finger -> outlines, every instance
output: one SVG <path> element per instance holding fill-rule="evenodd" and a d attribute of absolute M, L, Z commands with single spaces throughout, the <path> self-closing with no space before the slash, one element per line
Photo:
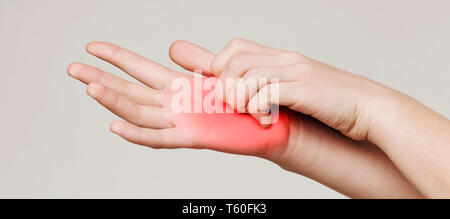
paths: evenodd
<path fill-rule="evenodd" d="M 134 83 L 128 81 L 124 79 L 109 73 L 103 71 L 99 69 L 85 64 L 79 63 L 73 63 L 69 65 L 68 70 L 69 75 L 74 78 L 77 79 L 86 84 L 96 82 L 117 93 L 123 96 L 131 99 L 139 104 L 157 106 L 161 106 L 161 94 L 158 90 L 147 87 Z"/>
<path fill-rule="evenodd" d="M 245 81 L 249 79 L 257 79 L 261 78 L 266 79 L 277 79 L 281 82 L 288 82 L 297 80 L 301 79 L 303 71 L 307 70 L 304 64 L 300 63 L 290 65 L 282 66 L 268 66 L 252 68 L 244 74 L 240 80 Z M 258 83 L 259 89 L 266 84 Z"/>
<path fill-rule="evenodd" d="M 304 56 L 298 53 L 292 52 L 283 52 L 272 55 L 262 54 L 241 54 L 231 57 L 230 61 L 227 64 L 220 76 L 221 83 L 227 83 L 226 86 L 221 87 L 217 87 L 217 89 L 223 88 L 224 95 L 226 96 L 222 96 L 218 95 L 219 99 L 223 101 L 223 98 L 226 97 L 225 101 L 232 107 L 237 109 L 236 105 L 232 99 L 240 96 L 236 96 L 236 85 L 239 80 L 243 75 L 247 75 L 247 72 L 253 69 L 259 70 L 266 66 L 279 66 L 277 70 L 273 67 L 266 67 L 271 69 L 269 76 L 275 77 L 279 74 L 284 70 L 282 66 L 291 65 L 301 62 L 305 60 Z M 251 76 L 260 79 L 270 79 L 261 75 L 256 74 L 258 71 L 253 71 Z M 217 91 L 219 95 L 222 92 Z M 269 72 L 264 73 L 269 75 Z M 231 82 L 231 85 L 227 84 Z"/>
<path fill-rule="evenodd" d="M 110 130 L 114 133 L 120 136 L 126 140 L 133 143 L 154 148 L 175 148 L 190 147 L 188 142 L 181 136 L 176 128 L 160 129 L 142 128 L 127 122 L 118 120 L 113 122 L 110 127 Z"/>
<path fill-rule="evenodd" d="M 267 112 L 272 104 L 276 104 L 281 106 L 285 106 L 289 107 L 293 105 L 298 102 L 299 95 L 292 95 L 292 91 L 298 91 L 298 87 L 296 83 L 292 82 L 282 82 L 278 83 L 274 83 L 268 84 L 262 87 L 256 95 L 251 98 L 248 104 L 248 110 L 251 112 Z"/>
<path fill-rule="evenodd" d="M 273 66 L 281 66 L 290 65 L 301 62 L 305 60 L 304 56 L 298 53 L 292 52 L 281 52 L 283 53 L 271 54 L 239 54 L 231 57 L 223 70 L 219 78 L 228 78 L 226 77 L 238 78 L 245 74 L 248 71 L 253 68 Z"/>
<path fill-rule="evenodd" d="M 272 112 L 261 112 L 257 113 L 252 113 L 251 115 L 260 123 L 261 127 L 266 128 L 270 127 L 273 124 L 271 123 L 275 123 L 272 118 Z"/>
<path fill-rule="evenodd" d="M 229 42 L 214 58 L 211 63 L 211 69 L 213 74 L 217 77 L 221 74 L 222 70 L 224 69 L 230 58 L 238 54 L 248 53 L 269 54 L 275 54 L 283 51 L 281 50 L 272 48 L 261 45 L 244 39 L 239 38 L 235 38 Z"/>
<path fill-rule="evenodd" d="M 114 65 L 138 80 L 139 81 L 153 88 L 158 89 L 162 89 L 173 77 L 174 72 L 171 70 L 161 65 L 151 61 L 135 53 L 125 49 L 113 44 L 104 42 L 90 42 L 86 47 L 87 52 L 93 55 Z"/>
<path fill-rule="evenodd" d="M 145 127 L 158 128 L 166 128 L 173 127 L 170 119 L 168 114 L 162 108 L 158 107 L 147 106 L 139 105 L 125 97 L 119 95 L 113 91 L 99 84 L 94 82 L 89 84 L 87 90 L 88 94 L 92 97 L 102 105 L 115 114 L 120 117 L 130 122 L 139 126 Z"/>
<path fill-rule="evenodd" d="M 251 78 L 247 80 L 243 80 L 241 79 L 243 78 L 239 79 L 227 93 L 226 103 L 231 107 L 235 109 L 239 112 L 242 113 L 246 113 L 246 107 L 249 100 L 249 95 L 253 94 L 254 95 L 257 93 L 258 89 L 258 81 L 262 79 L 255 78 Z"/>
<path fill-rule="evenodd" d="M 242 113 L 246 112 L 247 106 L 250 99 L 257 94 L 260 89 L 266 85 L 272 83 L 278 83 L 280 82 L 279 78 L 273 77 L 275 78 L 267 78 L 262 75 L 257 75 L 253 77 L 240 78 L 227 93 L 228 93 L 226 102 L 233 108 Z M 287 76 L 282 76 L 283 82 L 285 77 Z M 274 68 L 274 70 L 280 70 L 275 68 Z M 252 71 L 256 71 L 253 68 Z"/>
<path fill-rule="evenodd" d="M 201 71 L 201 73 L 208 76 L 212 76 L 212 72 L 210 67 L 213 57 L 214 59 L 214 54 L 203 48 L 199 46 L 189 42 L 182 40 L 177 40 L 170 46 L 169 53 L 170 58 L 177 64 L 187 70 L 193 72 L 197 72 Z"/>
<path fill-rule="evenodd" d="M 293 82 L 282 82 L 278 83 L 274 83 L 268 84 L 262 87 L 257 94 L 250 98 L 247 107 L 248 111 L 261 123 L 267 123 L 261 120 L 261 116 L 267 116 L 270 111 L 272 106 L 275 105 L 285 106 L 289 107 L 299 102 L 302 97 L 301 95 L 292 95 L 292 91 L 298 91 L 298 86 Z M 306 95 L 303 96 L 306 97 Z"/>
<path fill-rule="evenodd" d="M 303 64 L 293 64 L 293 65 L 273 67 L 274 66 L 266 67 L 261 67 L 253 68 L 248 71 L 235 83 L 233 88 L 228 92 L 227 101 L 229 105 L 236 109 L 240 112 L 244 111 L 247 106 L 249 101 L 261 88 L 270 83 L 287 82 L 291 82 L 301 80 L 302 75 L 302 71 L 306 71 Z"/>

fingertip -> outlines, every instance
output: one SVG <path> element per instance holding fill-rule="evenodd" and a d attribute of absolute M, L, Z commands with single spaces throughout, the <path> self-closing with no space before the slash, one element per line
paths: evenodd
<path fill-rule="evenodd" d="M 255 119 L 261 127 L 265 129 L 271 127 L 272 123 L 273 125 L 272 115 L 269 113 L 264 113 L 258 112 L 260 113 L 251 113 L 252 117 L 255 118 Z"/>
<path fill-rule="evenodd" d="M 97 48 L 103 44 L 103 42 L 99 41 L 92 41 L 88 43 L 85 47 L 86 52 L 90 53 L 90 54 L 94 53 Z"/>
<path fill-rule="evenodd" d="M 119 134 L 121 132 L 123 125 L 122 126 L 122 121 L 118 120 L 117 120 L 113 122 L 112 122 L 110 126 L 110 131 L 116 134 Z"/>
<path fill-rule="evenodd" d="M 260 123 L 261 127 L 265 129 L 269 128 L 271 125 L 272 124 L 266 124 Z"/>
<path fill-rule="evenodd" d="M 181 44 L 186 43 L 190 43 L 188 41 L 180 39 L 176 40 L 171 44 L 171 47 L 175 46 L 181 43 Z"/>
<path fill-rule="evenodd" d="M 67 74 L 72 77 L 76 78 L 80 69 L 83 67 L 83 64 L 82 64 L 78 62 L 73 62 L 70 64 L 69 65 L 67 69 Z"/>
<path fill-rule="evenodd" d="M 176 40 L 170 45 L 169 50 L 169 55 L 172 60 L 173 60 L 174 57 L 174 53 L 178 50 L 176 49 L 181 45 L 188 43 L 187 41 L 183 40 Z"/>
<path fill-rule="evenodd" d="M 207 76 L 211 76 L 210 64 L 214 56 L 211 52 L 206 49 L 195 44 L 184 40 L 175 40 L 171 45 L 169 49 L 169 55 L 172 61 L 179 65 L 185 69 L 191 71 L 201 71 L 201 73 Z"/>
<path fill-rule="evenodd" d="M 267 128 L 271 126 L 273 121 L 272 118 L 272 114 L 270 112 L 266 111 L 265 112 L 261 112 L 257 114 L 257 119 L 262 127 L 265 128 Z"/>
<path fill-rule="evenodd" d="M 91 51 L 93 46 L 96 42 L 97 41 L 92 41 L 88 43 L 87 43 L 85 47 L 85 51 L 89 53 L 91 52 L 89 51 Z"/>

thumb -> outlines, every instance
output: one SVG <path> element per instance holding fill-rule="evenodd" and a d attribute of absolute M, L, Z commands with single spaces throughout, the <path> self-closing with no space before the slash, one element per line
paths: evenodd
<path fill-rule="evenodd" d="M 203 48 L 199 46 L 189 42 L 182 40 L 178 40 L 171 44 L 169 51 L 169 55 L 173 62 L 174 62 L 183 68 L 189 71 L 201 71 L 203 75 L 209 76 L 213 76 L 211 69 L 211 63 L 214 57 L 214 54 Z"/>

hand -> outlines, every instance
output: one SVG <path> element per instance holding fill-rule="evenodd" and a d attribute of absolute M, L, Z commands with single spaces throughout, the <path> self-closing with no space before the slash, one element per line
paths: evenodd
<path fill-rule="evenodd" d="M 193 85 L 194 76 L 173 71 L 129 51 L 108 43 L 94 42 L 87 45 L 88 52 L 118 67 L 145 85 L 130 82 L 94 67 L 79 63 L 72 63 L 68 69 L 69 75 L 89 85 L 87 93 L 111 111 L 127 121 L 116 121 L 111 124 L 111 131 L 131 142 L 155 148 L 204 148 L 233 153 L 260 156 L 275 162 L 284 168 L 304 175 L 323 183 L 343 193 L 353 197 L 417 197 L 421 196 L 392 164 L 386 156 L 373 145 L 367 142 L 352 141 L 314 119 L 290 110 L 282 109 L 279 120 L 269 128 L 263 129 L 251 116 L 234 112 L 233 114 L 203 113 L 198 114 L 186 113 L 177 114 L 172 111 L 169 100 L 180 91 L 171 89 L 172 80 L 184 78 Z M 177 62 L 188 63 L 194 60 L 204 64 L 214 56 L 205 50 L 190 44 L 181 44 L 189 47 L 187 51 L 177 50 L 178 42 L 171 47 L 172 59 L 177 52 Z M 206 90 L 206 96 L 214 89 Z M 185 64 L 186 69 L 193 65 Z"/>
<path fill-rule="evenodd" d="M 218 98 L 237 110 L 244 111 L 243 108 L 248 108 L 248 111 L 263 112 L 274 103 L 270 102 L 273 98 L 262 98 L 258 96 L 267 96 L 272 86 L 277 85 L 279 89 L 279 104 L 288 107 L 293 110 L 312 116 L 329 126 L 356 140 L 367 140 L 371 120 L 374 115 L 371 111 L 378 102 L 376 100 L 393 93 L 390 89 L 372 81 L 308 58 L 298 53 L 271 48 L 238 38 L 234 38 L 227 46 L 214 56 L 206 51 L 191 58 L 197 60 L 187 60 L 181 61 L 177 56 L 189 47 L 196 46 L 184 41 L 179 41 L 173 44 L 171 52 L 171 58 L 187 70 L 200 69 L 208 75 L 216 75 L 225 86 L 221 86 L 224 90 L 216 90 Z M 257 89 L 249 89 L 249 79 L 258 79 L 260 78 L 276 78 L 280 80 L 277 84 L 264 82 L 258 84 Z M 246 96 L 242 98 L 245 102 L 237 102 L 238 90 L 238 84 L 244 85 L 247 90 Z M 226 82 L 229 78 L 233 78 L 231 86 Z M 258 98 L 268 102 L 258 104 Z M 196 57 L 204 57 L 210 55 L 211 57 L 196 59 Z M 198 53 L 202 52 L 201 48 L 197 48 Z"/>
<path fill-rule="evenodd" d="M 69 66 L 68 73 L 88 85 L 87 92 L 101 104 L 126 121 L 116 121 L 111 124 L 110 130 L 131 142 L 155 148 L 206 148 L 225 152 L 266 157 L 273 157 L 281 155 L 289 143 L 289 136 L 298 132 L 295 128 L 301 122 L 297 119 L 291 120 L 288 111 L 282 110 L 279 121 L 268 129 L 263 129 L 250 115 L 235 113 L 174 113 L 171 107 L 171 98 L 180 91 L 171 89 L 171 82 L 175 79 L 183 78 L 189 81 L 194 90 L 194 76 L 173 71 L 143 58 L 136 54 L 111 44 L 99 42 L 92 42 L 87 47 L 88 52 L 117 66 L 147 86 L 130 82 L 94 67 L 79 63 L 74 63 Z M 203 91 L 207 94 L 215 88 Z M 223 104 L 225 112 L 227 106 Z"/>

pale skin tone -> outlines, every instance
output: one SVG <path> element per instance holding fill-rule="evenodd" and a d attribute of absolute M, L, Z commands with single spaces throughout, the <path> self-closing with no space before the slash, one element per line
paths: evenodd
<path fill-rule="evenodd" d="M 279 104 L 287 109 L 288 121 L 278 129 L 285 130 L 286 135 L 276 141 L 255 141 L 246 148 L 218 141 L 207 136 L 223 135 L 220 128 L 208 130 L 205 135 L 188 133 L 190 122 L 195 123 L 199 117 L 173 114 L 169 102 L 176 91 L 170 89 L 170 84 L 175 78 L 184 77 L 192 81 L 192 76 L 169 69 L 113 44 L 101 42 L 90 42 L 86 48 L 87 52 L 116 66 L 142 83 L 137 84 L 83 63 L 72 63 L 68 69 L 69 75 L 88 85 L 87 93 L 112 112 L 124 119 L 113 122 L 110 127 L 111 131 L 131 142 L 154 148 L 205 148 L 231 153 L 257 156 L 273 161 L 285 169 L 306 176 L 350 197 L 357 198 L 433 198 L 450 197 L 450 121 L 407 96 L 368 79 L 344 71 L 306 57 L 298 53 L 268 47 L 236 37 L 217 54 L 185 41 L 177 41 L 170 47 L 170 56 L 173 61 L 189 71 L 200 70 L 208 77 L 217 77 L 220 81 L 232 77 L 236 82 L 251 77 L 270 77 L 279 78 Z M 231 97 L 235 89 L 216 90 L 217 97 L 240 111 L 256 111 L 266 112 L 265 108 L 257 105 L 255 99 L 260 95 L 265 95 L 273 84 L 262 84 L 255 92 L 246 95 L 244 104 L 234 102 Z M 260 114 L 253 113 L 254 117 L 259 120 Z M 237 118 L 236 125 L 242 121 Z"/>

